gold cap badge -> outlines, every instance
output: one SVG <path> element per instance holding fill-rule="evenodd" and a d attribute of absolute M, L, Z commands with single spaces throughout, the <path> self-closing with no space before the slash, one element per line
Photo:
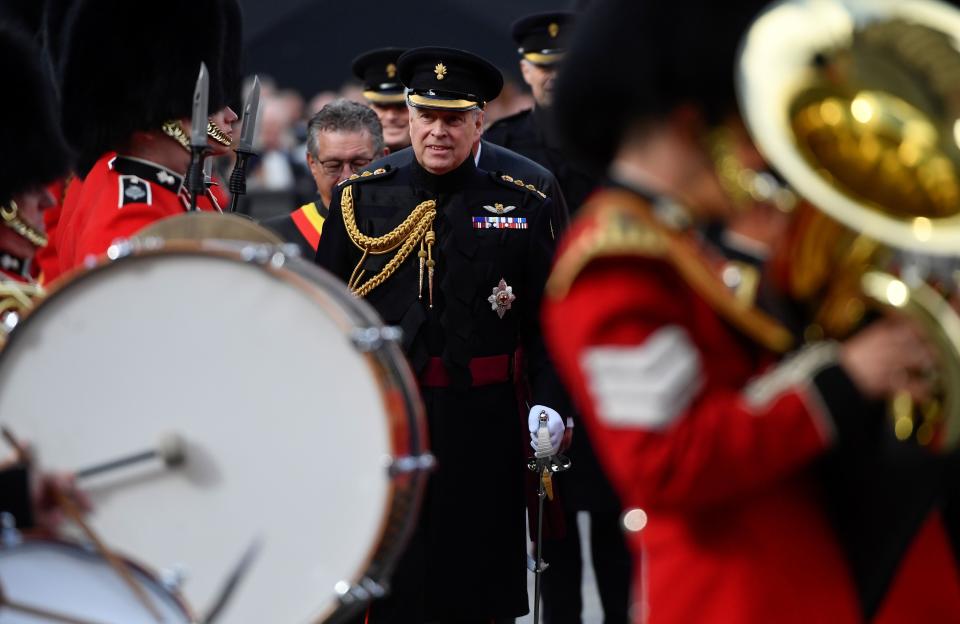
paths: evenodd
<path fill-rule="evenodd" d="M 443 80 L 447 73 L 447 69 L 444 64 L 438 63 L 435 67 L 434 71 L 437 77 L 437 80 Z"/>
<path fill-rule="evenodd" d="M 397 73 L 397 66 L 393 63 L 391 63 L 386 66 L 386 73 L 389 79 L 395 78 Z"/>
<path fill-rule="evenodd" d="M 551 38 L 556 38 L 559 33 L 559 25 L 556 23 L 550 23 L 548 26 L 548 33 Z"/>

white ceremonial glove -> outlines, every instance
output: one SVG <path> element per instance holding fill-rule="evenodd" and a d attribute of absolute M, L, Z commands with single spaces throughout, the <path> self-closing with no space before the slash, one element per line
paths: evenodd
<path fill-rule="evenodd" d="M 531 408 L 528 418 L 528 428 L 531 434 L 531 446 L 536 452 L 538 449 L 538 439 L 537 435 L 539 427 L 539 417 L 542 411 L 547 414 L 547 426 L 550 436 L 550 442 L 554 455 L 558 452 L 563 439 L 565 429 L 564 422 L 559 413 L 551 408 L 540 405 L 536 405 Z"/>

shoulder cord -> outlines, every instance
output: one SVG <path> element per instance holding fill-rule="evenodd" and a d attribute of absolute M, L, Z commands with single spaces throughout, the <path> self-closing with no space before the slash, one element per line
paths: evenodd
<path fill-rule="evenodd" d="M 428 269 L 429 305 L 433 306 L 433 279 L 435 262 L 432 257 L 432 249 L 436 239 L 432 226 L 436 213 L 436 200 L 429 200 L 419 203 L 398 227 L 386 234 L 378 237 L 371 237 L 362 233 L 357 226 L 352 195 L 352 186 L 347 186 L 343 191 L 341 198 L 341 208 L 347 233 L 352 243 L 364 253 L 351 275 L 348 286 L 357 296 L 363 297 L 387 280 L 410 254 L 415 246 L 419 243 L 420 249 L 418 253 L 420 268 L 420 276 L 418 286 L 418 298 L 422 299 L 422 289 L 425 264 Z M 361 268 L 369 255 L 382 255 L 398 249 L 397 253 L 380 272 L 361 284 L 365 271 Z"/>

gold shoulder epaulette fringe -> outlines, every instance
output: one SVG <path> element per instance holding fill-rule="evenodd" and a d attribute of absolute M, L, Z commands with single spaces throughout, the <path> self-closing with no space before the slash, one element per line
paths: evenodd
<path fill-rule="evenodd" d="M 339 182 L 338 185 L 341 186 L 349 182 L 352 182 L 358 180 L 363 180 L 381 176 L 388 173 L 391 173 L 394 169 L 388 166 L 378 168 L 372 171 L 367 170 L 362 172 L 359 174 L 354 173 L 347 178 Z"/>
<path fill-rule="evenodd" d="M 536 194 L 542 199 L 546 199 L 547 197 L 545 193 L 538 189 L 533 184 L 526 183 L 509 175 L 503 174 L 498 175 L 494 174 L 495 179 L 498 179 L 510 186 L 511 185 L 521 188 L 523 188 Z"/>

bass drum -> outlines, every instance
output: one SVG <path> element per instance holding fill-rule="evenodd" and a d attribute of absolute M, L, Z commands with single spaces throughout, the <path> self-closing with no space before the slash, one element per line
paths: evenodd
<path fill-rule="evenodd" d="M 20 543 L 0 545 L 0 582 L 3 592 L 3 603 L 0 607 L 0 624 L 37 624 L 41 622 L 95 622 L 99 624 L 154 624 L 158 621 L 138 600 L 130 589 L 103 558 L 91 550 L 63 541 L 29 539 Z M 185 603 L 145 568 L 129 560 L 122 561 L 166 624 L 189 624 L 195 621 Z"/>
<path fill-rule="evenodd" d="M 427 452 L 425 418 L 413 376 L 392 333 L 372 310 L 329 274 L 274 247 L 207 242 L 159 242 L 154 238 L 140 246 L 128 243 L 111 246 L 106 262 L 65 279 L 13 332 L 0 357 L 0 415 L 16 434 L 31 441 L 44 469 L 76 471 L 164 446 L 169 457 L 184 454 L 182 465 L 169 466 L 154 457 L 81 479 L 94 507 L 90 522 L 106 543 L 159 569 L 181 569 L 185 574 L 184 597 L 204 617 L 227 594 L 218 622 L 312 622 L 345 617 L 380 592 L 414 524 L 431 458 Z"/>

